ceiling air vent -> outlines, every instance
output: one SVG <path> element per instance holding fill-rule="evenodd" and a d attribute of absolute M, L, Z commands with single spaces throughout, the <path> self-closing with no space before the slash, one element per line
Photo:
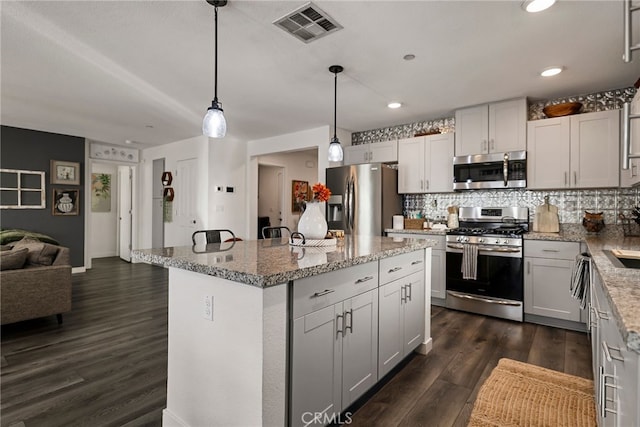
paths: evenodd
<path fill-rule="evenodd" d="M 272 23 L 304 42 L 308 43 L 343 28 L 332 18 L 314 4 L 309 2 Z"/>

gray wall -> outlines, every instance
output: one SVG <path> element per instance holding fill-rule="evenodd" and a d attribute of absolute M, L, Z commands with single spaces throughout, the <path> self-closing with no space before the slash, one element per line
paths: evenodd
<path fill-rule="evenodd" d="M 61 245 L 69 247 L 71 252 L 71 264 L 75 267 L 84 266 L 84 199 L 85 195 L 84 170 L 85 149 L 84 138 L 4 126 L 0 126 L 0 168 L 46 171 L 46 209 L 3 209 L 0 213 L 0 225 L 3 229 L 16 228 L 35 231 L 49 235 L 59 241 Z M 81 166 L 79 186 L 61 185 L 55 185 L 56 188 L 80 189 L 80 205 L 79 216 L 53 216 L 51 207 L 52 199 L 52 186 L 50 182 L 50 160 L 58 160 L 74 162 L 79 162 Z"/>

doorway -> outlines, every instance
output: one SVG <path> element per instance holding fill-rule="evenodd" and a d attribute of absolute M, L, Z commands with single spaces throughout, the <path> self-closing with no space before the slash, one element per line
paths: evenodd
<path fill-rule="evenodd" d="M 286 211 L 283 203 L 284 199 L 284 181 L 285 167 L 260 164 L 258 164 L 258 238 L 261 238 L 261 229 L 265 226 L 271 226 L 275 227 L 285 225 L 288 221 L 284 218 Z"/>
<path fill-rule="evenodd" d="M 258 181 L 257 198 L 257 210 L 256 215 L 253 219 L 257 225 L 261 218 L 269 217 L 270 226 L 286 226 L 292 231 L 296 231 L 301 212 L 294 208 L 292 204 L 292 181 L 306 181 L 310 187 L 318 181 L 318 153 L 317 148 L 297 151 L 257 156 Z M 257 235 L 261 236 L 261 224 L 257 229 Z"/>

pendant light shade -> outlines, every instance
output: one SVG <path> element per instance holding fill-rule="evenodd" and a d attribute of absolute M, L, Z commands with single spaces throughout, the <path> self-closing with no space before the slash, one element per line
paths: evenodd
<path fill-rule="evenodd" d="M 226 133 L 226 120 L 223 113 L 223 110 L 217 102 L 213 101 L 211 107 L 209 107 L 203 121 L 202 131 L 204 135 L 211 137 L 218 138 L 224 137 Z"/>
<path fill-rule="evenodd" d="M 336 133 L 337 125 L 337 74 L 343 71 L 343 67 L 339 65 L 334 65 L 329 67 L 329 71 L 334 74 L 334 134 L 329 146 L 328 155 L 328 160 L 335 162 L 343 160 L 343 150 L 339 140 Z"/>
<path fill-rule="evenodd" d="M 210 137 L 219 138 L 224 137 L 226 133 L 226 121 L 221 104 L 218 100 L 217 93 L 217 75 L 218 61 L 217 54 L 218 36 L 217 32 L 218 22 L 218 7 L 222 7 L 227 4 L 227 0 L 205 0 L 214 7 L 215 31 L 215 50 L 214 87 L 214 98 L 211 105 L 208 109 L 203 121 L 202 128 L 203 135 Z"/>

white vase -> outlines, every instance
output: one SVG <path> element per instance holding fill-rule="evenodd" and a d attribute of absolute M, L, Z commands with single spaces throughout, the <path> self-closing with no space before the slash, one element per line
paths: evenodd
<path fill-rule="evenodd" d="M 315 202 L 307 202 L 305 210 L 300 219 L 298 225 L 298 231 L 304 235 L 306 239 L 324 239 L 326 235 L 328 226 L 325 217 L 321 211 L 321 207 L 323 204 Z"/>

